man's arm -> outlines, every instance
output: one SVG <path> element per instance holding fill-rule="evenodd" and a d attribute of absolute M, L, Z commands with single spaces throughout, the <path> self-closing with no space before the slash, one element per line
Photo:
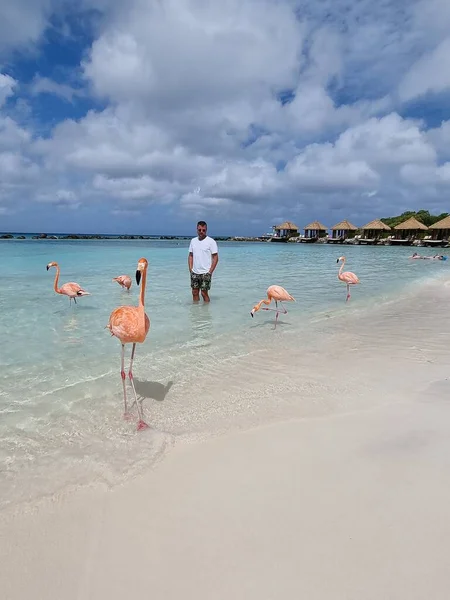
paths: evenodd
<path fill-rule="evenodd" d="M 219 258 L 218 253 L 214 253 L 216 254 L 212 254 L 212 258 L 210 271 L 209 271 L 211 275 L 212 275 L 218 263 Z"/>
<path fill-rule="evenodd" d="M 190 272 L 192 272 L 193 264 L 193 253 L 191 252 L 189 252 L 188 257 L 188 267 Z"/>

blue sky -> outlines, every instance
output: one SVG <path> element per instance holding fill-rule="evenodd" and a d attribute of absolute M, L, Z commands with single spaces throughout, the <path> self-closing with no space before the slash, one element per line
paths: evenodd
<path fill-rule="evenodd" d="M 18 231 L 191 234 L 199 217 L 208 221 L 211 234 L 259 235 L 281 220 L 291 219 L 301 227 L 318 218 L 328 227 L 345 218 L 360 226 L 374 218 L 422 208 L 438 213 L 450 211 L 450 3 L 445 0 L 408 1 L 324 0 L 317 2 L 290 0 L 224 0 L 207 3 L 200 0 L 131 0 L 126 6 L 117 0 L 16 0 L 14 4 L 0 9 L 0 231 Z"/>

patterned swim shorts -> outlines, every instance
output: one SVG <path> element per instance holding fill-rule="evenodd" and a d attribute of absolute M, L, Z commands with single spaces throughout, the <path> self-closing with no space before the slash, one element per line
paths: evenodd
<path fill-rule="evenodd" d="M 198 274 L 191 272 L 191 289 L 199 289 L 203 291 L 208 291 L 211 287 L 211 274 L 209 273 L 202 274 Z"/>

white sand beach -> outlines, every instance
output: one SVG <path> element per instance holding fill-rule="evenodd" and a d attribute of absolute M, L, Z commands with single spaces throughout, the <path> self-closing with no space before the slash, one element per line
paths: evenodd
<path fill-rule="evenodd" d="M 261 382 L 272 367 L 282 385 L 261 398 L 261 412 L 272 397 L 274 419 L 251 429 L 228 431 L 217 437 L 178 443 L 158 464 L 119 486 L 92 485 L 13 512 L 4 510 L 0 518 L 0 587 L 4 600 L 113 600 L 128 597 L 265 600 L 283 598 L 318 600 L 447 600 L 450 586 L 450 571 L 447 566 L 450 549 L 450 395 L 448 338 L 450 287 L 441 281 L 432 283 L 411 301 L 382 307 L 370 321 L 341 322 L 332 335 L 324 337 L 322 354 L 299 344 L 298 351 L 267 359 Z M 243 357 L 240 379 L 246 406 L 253 410 L 253 389 L 259 389 L 249 375 L 248 361 Z M 212 418 L 209 396 L 202 422 Z M 236 418 L 245 410 L 233 402 Z M 294 414 L 294 403 L 307 407 Z M 163 419 L 163 407 L 155 420 Z M 227 393 L 213 388 L 211 394 Z"/>
<path fill-rule="evenodd" d="M 363 412 L 278 424 L 177 449 L 148 475 L 113 491 L 83 491 L 44 507 L 39 514 L 29 514 L 2 524 L 1 577 L 2 598 L 13 599 L 57 600 L 120 599 L 127 597 L 226 599 L 307 598 L 311 600 L 447 599 L 450 580 L 448 557 L 450 549 L 450 401 L 450 383 L 436 389 L 426 402 L 407 402 Z"/>

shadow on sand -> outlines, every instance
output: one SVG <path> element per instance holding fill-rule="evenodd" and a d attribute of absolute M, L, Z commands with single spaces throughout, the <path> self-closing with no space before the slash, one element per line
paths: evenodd
<path fill-rule="evenodd" d="M 165 386 L 161 383 L 153 381 L 142 381 L 134 377 L 134 382 L 136 391 L 138 395 L 142 398 L 150 398 L 159 401 L 163 401 L 173 384 L 173 381 L 169 381 Z"/>

